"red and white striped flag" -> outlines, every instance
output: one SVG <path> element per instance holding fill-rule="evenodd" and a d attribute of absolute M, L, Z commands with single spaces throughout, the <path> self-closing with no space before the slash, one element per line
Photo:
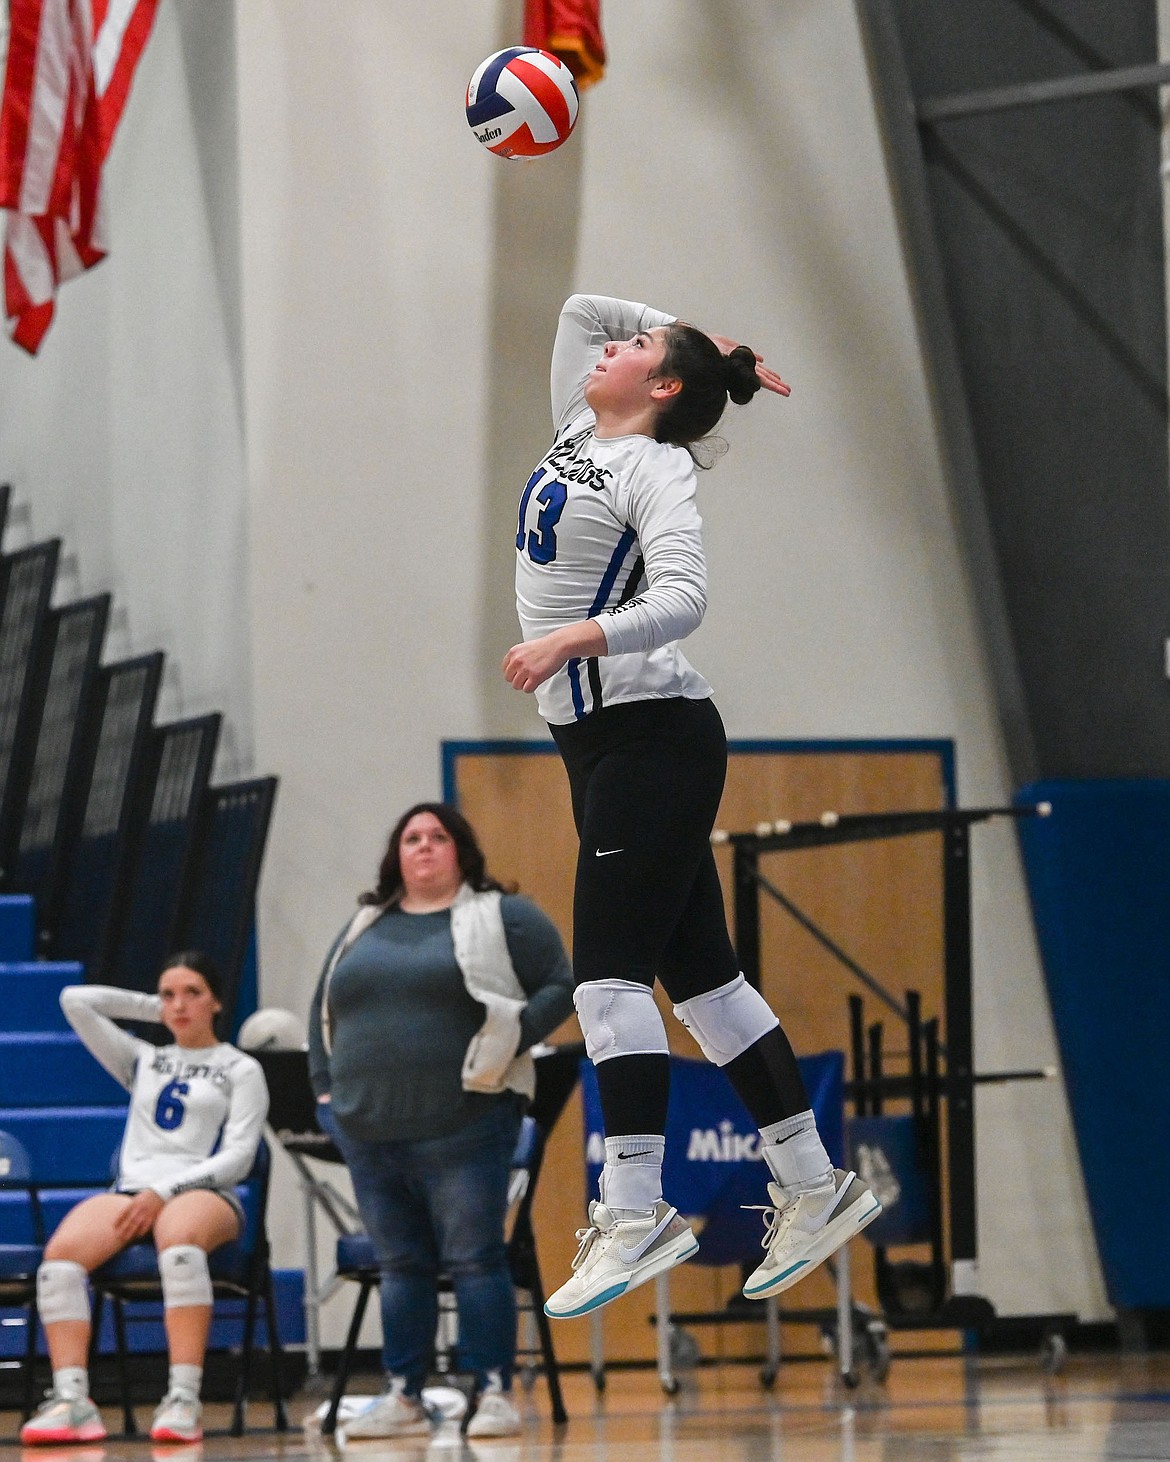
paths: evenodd
<path fill-rule="evenodd" d="M 0 205 L 7 213 L 4 270 L 5 311 L 15 342 L 35 355 L 53 318 L 57 286 L 105 257 L 100 176 L 140 57 L 150 33 L 159 0 L 10 0 L 10 37 L 0 118 Z"/>

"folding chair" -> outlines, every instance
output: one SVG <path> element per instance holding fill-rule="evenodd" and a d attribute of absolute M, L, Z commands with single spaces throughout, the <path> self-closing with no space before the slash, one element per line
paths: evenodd
<path fill-rule="evenodd" d="M 514 1285 L 526 1298 L 518 1300 L 519 1319 L 536 1323 L 538 1345 L 518 1348 L 517 1359 L 531 1361 L 539 1357 L 549 1388 L 553 1422 L 560 1425 L 567 1420 L 549 1322 L 543 1308 L 545 1298 L 538 1264 L 531 1214 L 543 1153 L 543 1136 L 534 1118 L 525 1116 L 522 1123 L 512 1161 L 512 1179 L 509 1191 L 510 1232 L 506 1251 Z M 338 1278 L 357 1282 L 359 1291 L 339 1363 L 329 1408 L 322 1422 L 322 1434 L 331 1435 L 336 1429 L 338 1411 L 345 1392 L 360 1331 L 371 1294 L 380 1285 L 381 1275 L 371 1239 L 364 1233 L 342 1234 L 337 1241 L 336 1271 Z M 440 1317 L 436 1348 L 436 1368 L 441 1374 L 449 1371 L 453 1339 L 454 1302 L 449 1281 L 440 1276 Z"/>
<path fill-rule="evenodd" d="M 32 1414 L 35 1394 L 36 1347 L 38 1323 L 36 1295 L 36 1275 L 46 1240 L 44 1220 L 39 1194 L 32 1180 L 31 1164 L 27 1150 L 15 1136 L 0 1129 L 0 1191 L 15 1190 L 26 1192 L 28 1198 L 30 1242 L 0 1242 L 0 1305 L 26 1309 L 26 1347 L 22 1365 L 23 1375 L 22 1421 Z"/>
<path fill-rule="evenodd" d="M 240 1239 L 220 1247 L 208 1256 L 214 1297 L 245 1299 L 241 1355 L 230 1434 L 238 1437 L 243 1431 L 254 1344 L 257 1303 L 263 1301 L 267 1330 L 270 1367 L 270 1399 L 273 1406 L 275 1430 L 283 1432 L 288 1426 L 282 1387 L 282 1354 L 276 1320 L 266 1216 L 271 1155 L 266 1141 L 261 1141 L 252 1171 L 236 1191 L 244 1207 L 246 1222 Z M 138 1435 L 128 1382 L 125 1303 L 129 1301 L 161 1301 L 162 1291 L 155 1247 L 151 1242 L 138 1242 L 121 1251 L 91 1276 L 95 1296 L 93 1334 L 97 1336 L 103 1298 L 107 1296 L 112 1300 L 125 1433 L 129 1438 Z"/>
<path fill-rule="evenodd" d="M 344 1169 L 344 1161 L 334 1142 L 318 1127 L 316 1100 L 309 1077 L 307 1052 L 303 1050 L 257 1050 L 252 1052 L 264 1071 L 270 1098 L 268 1126 L 295 1168 L 301 1193 L 305 1257 L 304 1311 L 305 1316 L 307 1381 L 314 1381 L 320 1376 L 320 1310 L 340 1285 L 336 1274 L 321 1277 L 318 1264 L 317 1219 L 320 1212 L 340 1236 L 361 1231 L 360 1214 L 352 1201 L 312 1165 L 318 1163 Z"/>

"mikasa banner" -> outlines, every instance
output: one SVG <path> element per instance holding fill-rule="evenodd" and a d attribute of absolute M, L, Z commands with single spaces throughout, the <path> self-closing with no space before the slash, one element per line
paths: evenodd
<path fill-rule="evenodd" d="M 749 1205 L 767 1205 L 768 1170 L 762 1161 L 758 1131 L 721 1070 L 703 1061 L 671 1056 L 671 1084 L 663 1178 L 663 1197 L 694 1222 L 700 1247 L 696 1262 L 718 1265 L 756 1258 L 760 1250 L 760 1216 Z M 842 1165 L 844 1053 L 829 1052 L 803 1058 L 799 1062 L 824 1143 L 835 1165 Z M 604 1135 L 596 1077 L 591 1062 L 582 1061 L 582 1079 L 588 1197 L 597 1199 L 599 1178 L 604 1159 Z"/>

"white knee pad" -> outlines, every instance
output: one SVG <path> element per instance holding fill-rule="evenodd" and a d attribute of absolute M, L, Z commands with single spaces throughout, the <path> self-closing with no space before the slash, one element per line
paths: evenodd
<path fill-rule="evenodd" d="M 673 1011 L 695 1039 L 707 1059 L 717 1066 L 725 1066 L 780 1023 L 758 990 L 748 983 L 742 973 L 728 984 L 673 1006 Z"/>
<path fill-rule="evenodd" d="M 175 1308 L 213 1305 L 213 1294 L 206 1253 L 195 1245 L 174 1245 L 160 1252 L 158 1262 L 162 1285 L 164 1308 Z"/>
<path fill-rule="evenodd" d="M 90 1321 L 90 1308 L 87 1284 L 87 1272 L 83 1266 L 73 1261 L 61 1260 L 45 1260 L 37 1269 L 37 1307 L 41 1321 L 46 1324 L 69 1320 Z"/>
<path fill-rule="evenodd" d="M 613 1057 L 640 1054 L 668 1054 L 669 1049 L 665 1027 L 651 990 L 638 982 L 614 979 L 587 982 L 577 987 L 573 996 L 589 1059 L 596 1064 Z"/>

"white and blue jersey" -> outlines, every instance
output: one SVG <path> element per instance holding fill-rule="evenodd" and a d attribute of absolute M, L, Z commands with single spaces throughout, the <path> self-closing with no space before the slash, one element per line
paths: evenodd
<path fill-rule="evenodd" d="M 535 691 L 539 712 L 550 724 L 568 724 L 610 703 L 672 697 L 707 699 L 712 689 L 684 657 L 676 643 L 698 627 L 706 608 L 706 567 L 695 495 L 695 468 L 688 452 L 640 434 L 600 440 L 593 435 L 594 416 L 584 399 L 584 383 L 606 344 L 673 321 L 673 317 L 636 303 L 575 294 L 562 308 L 553 354 L 551 383 L 555 441 L 527 482 L 520 501 L 516 540 L 516 608 L 525 642 L 587 618 L 596 618 L 608 642 L 606 656 L 574 659 Z"/>
<path fill-rule="evenodd" d="M 161 1009 L 159 997 L 112 987 L 91 985 L 66 987 L 61 993 L 61 1007 L 74 1030 L 101 1065 L 132 1095 L 120 1153 L 116 1189 L 129 1192 L 153 1189 L 165 1200 L 190 1189 L 229 1189 L 246 1177 L 254 1161 L 268 1107 L 268 1092 L 262 1069 L 253 1057 L 224 1042 L 198 1051 L 173 1044 L 159 1047 L 133 1036 L 113 1023 L 117 1020 L 158 1022 Z"/>

